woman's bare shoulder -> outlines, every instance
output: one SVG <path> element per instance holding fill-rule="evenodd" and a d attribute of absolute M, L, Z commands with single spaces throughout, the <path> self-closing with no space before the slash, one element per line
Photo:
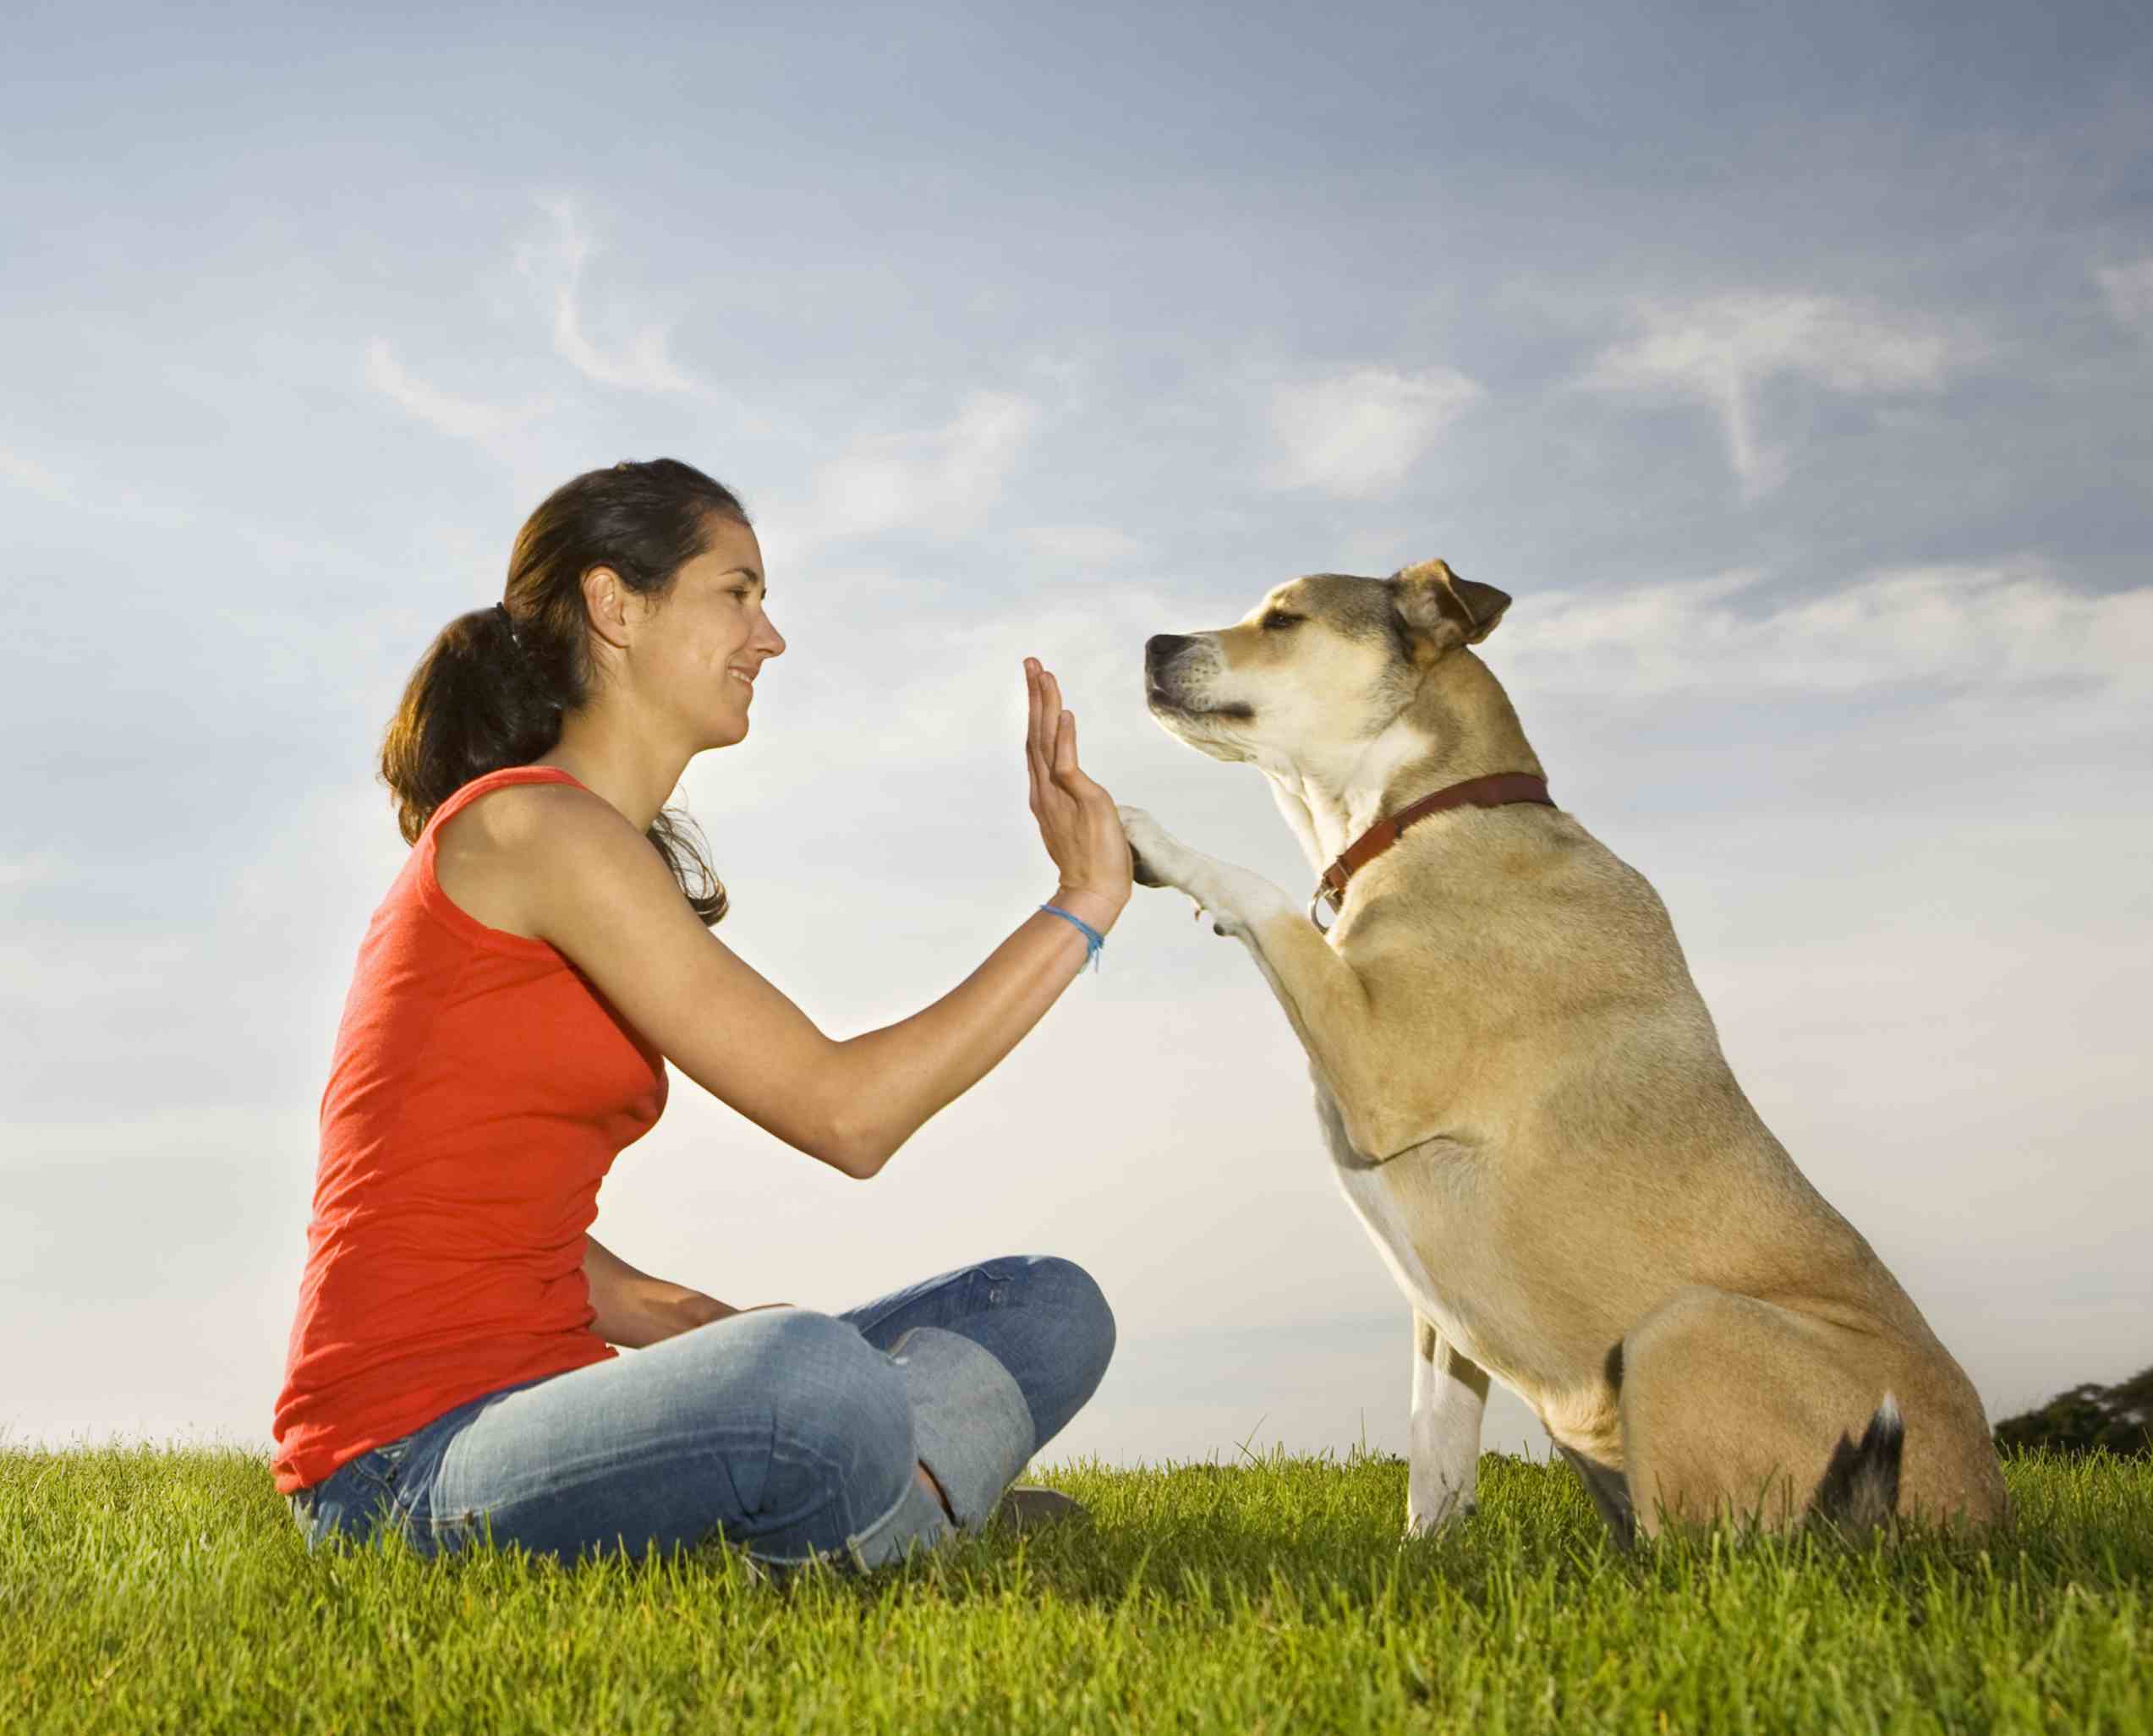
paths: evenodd
<path fill-rule="evenodd" d="M 583 887 L 591 872 L 605 873 L 606 841 L 635 840 L 638 835 L 612 804 L 581 786 L 551 782 L 509 784 L 483 793 L 444 822 L 436 833 L 435 868 L 437 882 L 452 901 L 482 923 L 528 939 L 544 939 L 543 911 L 566 879 Z"/>

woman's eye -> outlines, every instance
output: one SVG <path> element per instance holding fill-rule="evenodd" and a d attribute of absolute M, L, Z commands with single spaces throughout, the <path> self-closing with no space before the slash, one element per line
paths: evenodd
<path fill-rule="evenodd" d="M 1303 617 L 1276 611 L 1268 613 L 1261 619 L 1260 625 L 1264 630 L 1279 630 L 1297 623 Z"/>

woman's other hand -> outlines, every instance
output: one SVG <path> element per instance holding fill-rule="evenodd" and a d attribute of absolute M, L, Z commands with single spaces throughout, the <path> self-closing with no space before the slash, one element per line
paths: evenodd
<path fill-rule="evenodd" d="M 680 1323 L 663 1336 L 748 1312 L 795 1306 L 786 1301 L 754 1305 L 745 1308 L 737 1307 L 700 1291 L 687 1290 L 675 1302 Z"/>
<path fill-rule="evenodd" d="M 1071 911 L 1104 931 L 1131 896 L 1131 857 L 1115 802 L 1109 793 L 1082 771 L 1077 759 L 1076 725 L 1073 713 L 1064 709 L 1055 677 L 1033 657 L 1024 660 L 1029 701 L 1026 754 L 1030 785 L 1030 805 L 1047 851 L 1061 875 L 1055 902 L 1077 900 Z"/>

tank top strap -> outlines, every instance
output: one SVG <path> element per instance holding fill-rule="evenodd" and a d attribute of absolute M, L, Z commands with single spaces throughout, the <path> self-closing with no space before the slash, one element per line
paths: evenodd
<path fill-rule="evenodd" d="M 529 764 L 501 767 L 467 781 L 441 802 L 426 822 L 425 832 L 432 832 L 476 797 L 509 785 L 537 782 L 566 782 L 580 788 L 588 788 L 562 768 L 548 764 Z"/>

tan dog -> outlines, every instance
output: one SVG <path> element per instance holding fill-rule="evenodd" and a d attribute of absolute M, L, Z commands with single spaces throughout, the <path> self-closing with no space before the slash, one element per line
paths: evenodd
<path fill-rule="evenodd" d="M 1418 1535 L 1472 1508 L 1482 1407 L 1492 1374 L 1531 1405 L 1619 1537 L 1727 1514 L 1780 1527 L 1811 1511 L 1862 1523 L 1899 1512 L 1995 1522 L 2007 1496 L 1982 1407 L 1967 1377 L 1863 1237 L 1811 1187 L 1736 1085 L 1660 901 L 1648 883 L 1558 807 L 1517 800 L 1430 812 L 1347 877 L 1332 928 L 1261 877 L 1191 851 L 1136 808 L 1120 810 L 1144 884 L 1179 889 L 1247 946 L 1307 1051 L 1335 1173 L 1413 1306 L 1415 1323 L 1407 1531 Z M 1487 638 L 1510 600 L 1434 561 L 1380 578 L 1318 573 L 1277 586 L 1236 626 L 1147 643 L 1147 698 L 1164 728 L 1213 758 L 1257 764 L 1318 872 L 1416 798 L 1496 773 L 1544 776 L 1504 689 L 1470 646 Z"/>

